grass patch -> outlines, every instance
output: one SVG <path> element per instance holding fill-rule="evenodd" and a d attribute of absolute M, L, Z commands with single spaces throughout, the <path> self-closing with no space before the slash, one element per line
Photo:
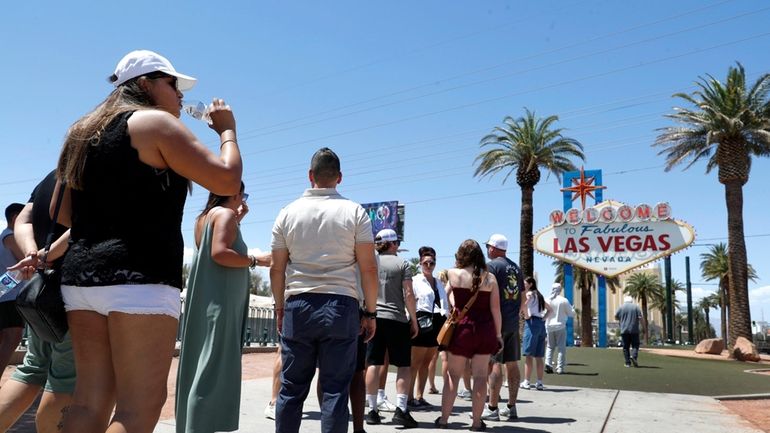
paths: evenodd
<path fill-rule="evenodd" d="M 723 395 L 766 393 L 770 390 L 770 375 L 760 375 L 747 373 L 743 370 L 757 368 L 755 364 L 738 362 L 676 357 L 659 355 L 643 352 L 639 354 L 639 368 L 625 368 L 621 349 L 568 348 L 566 372 L 561 375 L 545 374 L 544 384 L 592 388 L 615 389 L 636 391 L 686 394 L 712 396 Z M 523 374 L 523 359 L 520 366 Z"/>

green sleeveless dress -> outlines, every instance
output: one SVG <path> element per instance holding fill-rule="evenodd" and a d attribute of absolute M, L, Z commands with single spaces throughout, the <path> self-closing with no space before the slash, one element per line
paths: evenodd
<path fill-rule="evenodd" d="M 241 388 L 241 358 L 242 336 L 248 304 L 248 268 L 228 268 L 215 263 L 211 257 L 212 228 L 207 215 L 200 247 L 195 252 L 190 272 L 187 294 L 182 320 L 182 342 L 178 369 L 176 395 L 176 433 L 207 433 L 238 430 Z M 247 254 L 247 247 L 239 231 L 231 248 L 241 254 Z"/>

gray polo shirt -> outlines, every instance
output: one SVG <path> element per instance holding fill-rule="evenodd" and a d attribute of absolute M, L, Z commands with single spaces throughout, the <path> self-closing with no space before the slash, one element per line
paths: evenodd
<path fill-rule="evenodd" d="M 634 303 L 626 302 L 616 310 L 615 318 L 620 321 L 620 327 L 621 333 L 640 334 L 640 319 L 642 315 L 641 309 Z"/>
<path fill-rule="evenodd" d="M 307 189 L 301 197 L 281 210 L 273 226 L 271 247 L 276 250 L 287 249 L 289 253 L 289 260 L 287 265 L 285 298 L 306 292 L 342 295 L 359 298 L 357 286 L 357 266 L 355 254 L 355 245 L 361 243 L 373 243 L 371 223 L 367 214 L 360 205 L 343 197 L 333 188 Z"/>

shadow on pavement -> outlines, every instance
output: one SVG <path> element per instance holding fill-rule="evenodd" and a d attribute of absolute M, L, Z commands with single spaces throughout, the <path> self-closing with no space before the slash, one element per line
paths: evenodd
<path fill-rule="evenodd" d="M 559 388 L 561 389 L 550 388 L 546 387 L 544 391 L 545 392 L 561 393 L 566 392 L 574 392 L 578 391 L 578 389 L 568 388 Z"/>
<path fill-rule="evenodd" d="M 584 376 L 597 376 L 600 374 L 595 372 L 593 373 L 581 373 L 569 371 L 565 371 L 565 372 L 561 374 L 567 375 Z"/>
<path fill-rule="evenodd" d="M 522 422 L 544 424 L 558 424 L 573 423 L 577 420 L 572 418 L 548 417 L 542 417 L 526 416 L 524 417 L 519 417 L 517 421 L 520 423 Z"/>
<path fill-rule="evenodd" d="M 639 365 L 639 366 L 635 368 L 644 369 L 659 369 L 662 367 L 655 366 L 651 366 Z"/>

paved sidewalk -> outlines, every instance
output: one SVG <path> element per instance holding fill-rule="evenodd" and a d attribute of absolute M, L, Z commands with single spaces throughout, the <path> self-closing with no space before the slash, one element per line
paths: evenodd
<path fill-rule="evenodd" d="M 761 432 L 723 406 L 714 398 L 699 396 L 563 387 L 549 387 L 544 391 L 520 390 L 518 404 L 519 421 L 513 422 L 487 422 L 489 432 L 567 432 L 571 433 L 590 432 L 594 433 L 609 432 L 626 433 L 641 432 L 696 431 L 700 433 L 757 433 Z M 271 379 L 265 378 L 244 381 L 242 390 L 240 432 L 257 432 L 266 433 L 274 431 L 274 421 L 264 418 L 263 411 L 270 397 Z M 315 433 L 320 431 L 320 413 L 313 386 L 306 404 L 300 432 Z M 439 415 L 440 395 L 425 395 L 426 400 L 435 406 L 431 411 L 412 411 L 413 416 L 420 424 L 419 428 L 408 430 L 416 432 L 434 431 L 433 420 Z M 470 402 L 457 399 L 455 403 L 454 414 L 449 418 L 450 429 L 468 430 L 470 423 Z M 380 413 L 385 415 L 385 423 L 377 426 L 365 426 L 367 433 L 382 433 L 403 430 L 390 422 L 392 413 Z M 162 420 L 155 429 L 155 433 L 174 433 L 174 419 Z M 389 376 L 387 393 L 391 401 L 395 400 L 395 374 L 391 372 Z"/>

